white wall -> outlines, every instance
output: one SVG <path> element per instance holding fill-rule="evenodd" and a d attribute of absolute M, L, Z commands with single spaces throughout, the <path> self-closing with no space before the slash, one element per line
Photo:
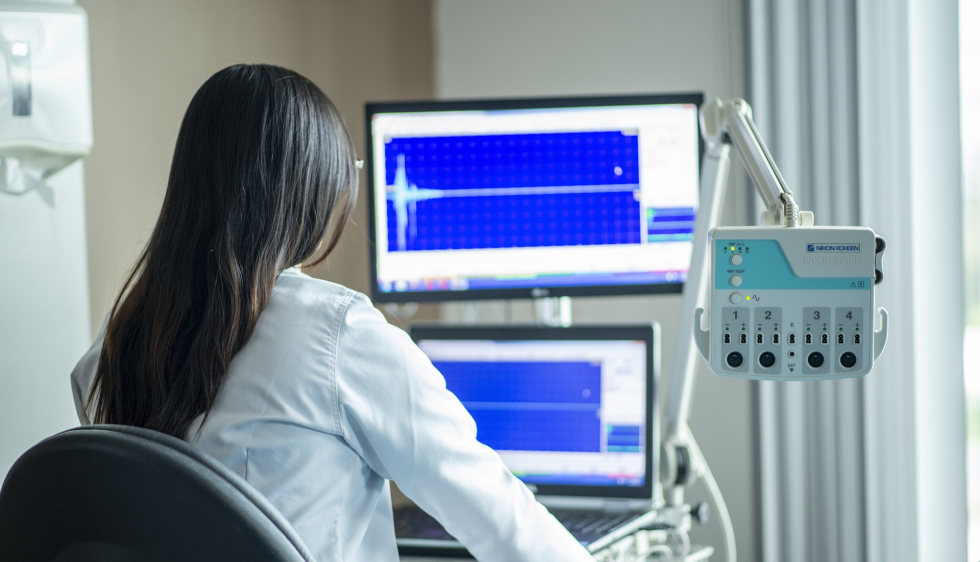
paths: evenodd
<path fill-rule="evenodd" d="M 434 9 L 436 93 L 443 98 L 478 98 L 504 96 L 541 96 L 664 92 L 700 90 L 708 96 L 743 96 L 743 22 L 741 2 L 710 0 L 619 0 L 613 3 L 584 0 L 496 0 L 492 2 L 437 0 Z M 719 378 L 702 369 L 696 389 L 691 426 L 718 480 L 732 514 L 741 560 L 758 560 L 758 501 L 755 412 L 755 383 Z M 573 316 L 576 323 L 618 323 L 658 321 L 663 329 L 663 373 L 670 373 L 680 296 L 574 299 Z M 511 304 L 482 303 L 477 306 L 479 321 L 530 320 L 532 306 L 524 301 Z M 721 559 L 723 551 L 722 535 L 715 518 L 708 526 L 694 530 L 695 542 L 714 545 Z M 729 198 L 727 218 L 745 216 L 748 198 L 741 186 L 734 187 Z M 462 316 L 460 305 L 445 305 L 444 317 L 451 321 Z M 687 497 L 695 501 L 709 498 L 699 484 Z M 661 380 L 662 397 L 669 381 Z"/>
<path fill-rule="evenodd" d="M 299 71 L 319 85 L 340 109 L 359 151 L 363 149 L 363 104 L 368 99 L 423 98 L 432 96 L 431 8 L 428 0 L 197 0 L 78 0 L 89 13 L 95 144 L 86 165 L 88 236 L 93 331 L 101 325 L 126 276 L 153 229 L 165 193 L 173 149 L 182 116 L 195 91 L 213 72 L 236 63 L 272 63 Z M 361 291 L 368 291 L 368 267 L 366 191 L 363 187 L 357 209 L 336 253 L 314 274 Z"/>
<path fill-rule="evenodd" d="M 54 192 L 54 206 L 47 204 L 36 191 L 19 196 L 0 193 L 0 480 L 4 477 L 12 464 L 25 450 L 47 436 L 77 424 L 68 377 L 78 359 L 90 344 L 89 304 L 82 163 L 75 163 L 49 180 Z"/>

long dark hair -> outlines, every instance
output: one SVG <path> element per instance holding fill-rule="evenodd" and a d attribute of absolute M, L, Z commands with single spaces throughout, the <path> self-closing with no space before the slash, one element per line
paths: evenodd
<path fill-rule="evenodd" d="M 193 98 L 181 124 L 162 211 L 148 243 L 115 302 L 108 324 L 88 406 L 94 406 L 94 422 L 140 426 L 183 438 L 194 420 L 212 407 L 234 355 L 245 346 L 270 295 L 275 280 L 283 270 L 312 258 L 326 235 L 336 206 L 345 205 L 322 254 L 306 265 L 320 264 L 334 248 L 356 200 L 356 158 L 351 140 L 335 106 L 317 86 L 296 72 L 270 65 L 237 65 L 221 70 L 204 83 Z"/>

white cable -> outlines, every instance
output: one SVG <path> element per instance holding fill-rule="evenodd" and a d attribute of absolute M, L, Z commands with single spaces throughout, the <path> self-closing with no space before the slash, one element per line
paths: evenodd
<path fill-rule="evenodd" d="M 683 552 L 685 556 L 691 554 L 691 542 L 689 534 L 687 531 L 681 528 L 678 528 L 674 530 L 681 538 L 681 541 Z"/>
<path fill-rule="evenodd" d="M 717 509 L 726 540 L 726 548 L 727 562 L 736 562 L 736 551 L 734 530 L 727 506 L 711 470 L 703 456 L 698 445 L 692 434 L 690 435 L 689 444 L 699 459 L 702 468 L 702 472 L 701 476 Z"/>
<path fill-rule="evenodd" d="M 665 557 L 658 556 L 657 560 L 664 560 L 669 562 L 673 562 L 675 558 L 670 548 L 665 545 L 658 545 L 652 547 L 640 556 L 638 556 L 638 560 L 644 561 L 649 559 L 656 555 L 664 555 Z"/>

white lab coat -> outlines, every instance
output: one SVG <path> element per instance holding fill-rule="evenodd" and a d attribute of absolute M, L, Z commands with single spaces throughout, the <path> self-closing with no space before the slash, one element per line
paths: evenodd
<path fill-rule="evenodd" d="M 198 438 L 200 419 L 190 428 L 188 439 L 247 480 L 270 500 L 298 531 L 319 562 L 380 562 L 397 560 L 388 478 L 397 482 L 401 489 L 464 543 L 479 560 L 507 562 L 587 561 L 593 559 L 506 468 L 496 453 L 476 440 L 476 425 L 455 396 L 446 389 L 443 377 L 404 332 L 389 324 L 364 295 L 291 269 L 282 273 L 248 343 L 231 362 L 226 380 Z M 72 386 L 80 422 L 90 422 L 82 407 L 89 394 L 102 343 L 102 333 L 72 373 Z"/>

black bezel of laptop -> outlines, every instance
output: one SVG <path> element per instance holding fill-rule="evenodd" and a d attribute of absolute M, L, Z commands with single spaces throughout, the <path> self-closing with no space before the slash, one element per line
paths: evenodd
<path fill-rule="evenodd" d="M 623 341 L 629 340 L 646 342 L 646 418 L 645 477 L 643 486 L 595 486 L 535 484 L 538 496 L 594 497 L 601 498 L 652 499 L 654 483 L 658 480 L 659 458 L 659 416 L 657 411 L 658 355 L 656 324 L 643 325 L 612 325 L 563 327 L 424 325 L 410 327 L 411 338 L 417 343 L 423 340 L 479 340 L 502 341 L 543 340 Z"/>

